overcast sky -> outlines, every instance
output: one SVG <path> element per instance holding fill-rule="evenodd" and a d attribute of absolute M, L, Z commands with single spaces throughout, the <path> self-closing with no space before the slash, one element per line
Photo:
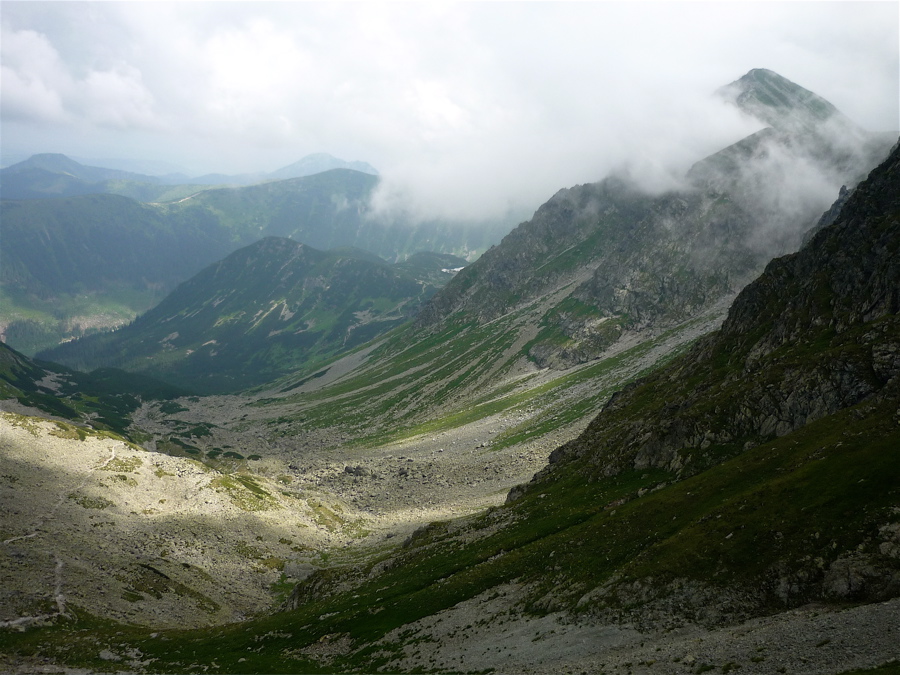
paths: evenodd
<path fill-rule="evenodd" d="M 317 151 L 372 163 L 384 176 L 383 203 L 396 199 L 429 215 L 490 216 L 512 205 L 538 206 L 560 188 L 596 180 L 627 162 L 637 174 L 658 180 L 758 128 L 716 102 L 709 94 L 755 67 L 769 68 L 828 99 L 847 115 L 870 130 L 898 130 L 900 2 L 527 2 L 444 3 L 256 2 L 2 2 L 2 153 L 5 160 L 40 152 L 59 152 L 82 158 L 135 158 L 170 161 L 191 173 L 271 171 Z"/>

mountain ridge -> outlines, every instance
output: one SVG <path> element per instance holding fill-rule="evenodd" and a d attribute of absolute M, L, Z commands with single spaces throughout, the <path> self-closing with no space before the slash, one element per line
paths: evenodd
<path fill-rule="evenodd" d="M 40 153 L 0 170 L 0 187 L 4 199 L 31 199 L 101 193 L 123 194 L 137 198 L 144 192 L 148 198 L 143 201 L 154 201 L 169 192 L 177 193 L 174 186 L 187 185 L 207 186 L 242 185 L 309 176 L 335 169 L 348 169 L 376 176 L 379 172 L 367 162 L 342 160 L 326 153 L 310 154 L 293 163 L 270 172 L 234 175 L 218 174 L 206 174 L 192 177 L 179 174 L 150 175 L 118 169 L 87 165 L 60 153 Z M 143 190 L 130 184 L 146 184 Z"/>
<path fill-rule="evenodd" d="M 662 328 L 739 291 L 774 256 L 797 249 L 805 233 L 828 206 L 842 184 L 855 184 L 889 149 L 882 138 L 869 136 L 847 120 L 845 137 L 823 126 L 844 118 L 815 95 L 769 71 L 756 70 L 727 87 L 746 110 L 780 125 L 754 134 L 696 163 L 687 174 L 688 187 L 659 195 L 645 194 L 625 177 L 613 175 L 600 182 L 561 190 L 498 244 L 460 274 L 425 307 L 417 320 L 421 328 L 435 327 L 457 315 L 487 321 L 526 305 L 533 298 L 559 291 L 568 296 L 556 311 L 543 317 L 544 334 L 528 352 L 542 366 L 566 366 L 587 361 L 624 335 L 651 326 Z M 759 91 L 779 90 L 781 99 L 766 99 Z"/>
<path fill-rule="evenodd" d="M 32 169 L 37 169 L 51 173 L 65 174 L 89 183 L 100 183 L 111 180 L 135 180 L 141 182 L 156 183 L 160 182 L 157 177 L 120 170 L 91 166 L 86 166 L 60 153 L 41 153 L 32 156 L 26 160 L 4 168 L 0 172 L 4 176 L 15 174 Z"/>
<path fill-rule="evenodd" d="M 587 454 L 591 445 L 616 446 L 616 457 L 603 471 L 617 471 L 631 462 L 638 468 L 652 466 L 678 472 L 686 467 L 685 450 L 712 445 L 753 445 L 784 434 L 871 397 L 900 372 L 897 314 L 900 309 L 900 267 L 897 263 L 900 246 L 900 200 L 889 186 L 900 185 L 900 153 L 896 145 L 891 157 L 845 200 L 836 221 L 818 232 L 800 252 L 773 260 L 760 277 L 749 284 L 736 298 L 720 331 L 702 341 L 691 352 L 694 358 L 686 370 L 655 374 L 650 381 L 632 385 L 607 403 L 607 415 L 613 416 L 655 386 L 681 390 L 681 405 L 672 407 L 657 425 L 632 424 L 616 429 L 616 423 L 598 418 L 579 439 L 555 451 L 551 464 Z M 793 372 L 799 365 L 784 357 L 783 372 L 761 385 L 733 390 L 726 380 L 709 410 L 695 402 L 712 396 L 706 388 L 693 391 L 700 370 L 710 376 L 716 371 L 737 367 L 745 378 L 763 370 L 763 363 L 778 362 L 777 353 L 826 345 L 826 359 L 805 365 L 813 374 L 800 377 Z M 693 406 L 703 410 L 696 418 L 687 413 L 683 423 L 679 415 Z M 739 428 L 737 433 L 706 432 L 705 429 Z M 877 349 L 858 348 L 856 343 L 880 345 Z M 891 316 L 880 324 L 874 319 Z"/>
<path fill-rule="evenodd" d="M 420 272 L 389 264 L 367 252 L 348 249 L 325 252 L 287 238 L 267 237 L 234 252 L 179 285 L 155 307 L 113 333 L 86 337 L 41 353 L 39 357 L 83 370 L 93 370 L 100 366 L 113 366 L 146 373 L 196 391 L 218 393 L 258 385 L 303 366 L 309 361 L 356 347 L 406 320 L 418 305 L 451 276 L 435 265 L 460 260 L 449 256 L 437 256 Z"/>
<path fill-rule="evenodd" d="M 496 239 L 507 226 L 502 222 L 459 224 L 435 222 L 417 225 L 404 221 L 373 218 L 367 202 L 379 178 L 347 169 L 334 169 L 317 175 L 236 188 L 191 188 L 176 201 L 164 204 L 141 203 L 121 195 L 97 194 L 34 200 L 3 200 L 1 225 L 4 244 L 0 251 L 0 302 L 4 308 L 0 321 L 0 333 L 15 347 L 30 354 L 81 334 L 87 331 L 120 326 L 154 305 L 176 285 L 223 256 L 264 236 L 286 236 L 323 250 L 354 245 L 395 261 L 427 249 L 470 257 Z"/>

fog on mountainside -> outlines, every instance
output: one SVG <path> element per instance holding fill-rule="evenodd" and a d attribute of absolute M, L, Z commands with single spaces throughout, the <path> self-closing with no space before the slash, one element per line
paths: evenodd
<path fill-rule="evenodd" d="M 793 250 L 799 243 L 798 235 L 831 203 L 842 186 L 856 184 L 866 176 L 869 170 L 883 159 L 896 138 L 896 132 L 873 133 L 863 129 L 822 98 L 769 70 L 756 69 L 716 92 L 723 99 L 767 125 L 764 129 L 694 165 L 686 175 L 690 184 L 706 189 L 729 190 L 744 207 L 760 212 L 762 225 L 748 242 L 752 247 L 771 257 Z"/>
<path fill-rule="evenodd" d="M 590 361 L 626 334 L 647 329 L 657 329 L 685 320 L 733 295 L 760 271 L 771 258 L 798 249 L 804 234 L 834 201 L 843 185 L 854 185 L 885 156 L 895 138 L 863 131 L 816 95 L 768 70 L 753 70 L 721 91 L 723 97 L 744 114 L 772 124 L 695 163 L 676 187 L 652 191 L 628 173 L 613 174 L 602 181 L 560 190 L 532 216 L 458 276 L 423 309 L 417 321 L 423 327 L 436 327 L 459 316 L 483 322 L 530 307 L 541 315 L 541 332 L 529 342 L 529 354 L 539 365 L 563 367 Z"/>
<path fill-rule="evenodd" d="M 797 248 L 803 233 L 832 201 L 842 184 L 856 183 L 887 148 L 883 138 L 860 129 L 821 98 L 771 71 L 755 70 L 719 91 L 719 98 L 745 129 L 772 124 L 694 164 L 685 177 L 658 182 L 634 169 L 617 171 L 604 181 L 561 190 L 505 240 L 434 299 L 419 320 L 425 325 L 463 306 L 485 319 L 574 281 L 568 306 L 556 308 L 529 353 L 539 364 L 571 364 L 595 357 L 624 331 L 655 322 L 678 321 L 736 291 L 771 257 Z M 81 165 L 62 155 L 42 155 L 0 172 L 4 193 L 19 190 L 22 197 L 76 196 L 63 208 L 56 199 L 4 200 L 3 284 L 14 309 L 0 329 L 13 346 L 31 353 L 91 330 L 121 326 L 203 266 L 263 236 L 288 237 L 320 249 L 355 245 L 395 262 L 419 250 L 451 253 L 471 260 L 507 233 L 518 220 L 470 221 L 421 220 L 412 201 L 383 210 L 385 178 L 344 168 L 241 187 L 212 189 L 199 185 L 164 186 L 158 179 Z M 268 176 L 294 174 L 350 162 L 315 154 Z M 173 236 L 186 238 L 179 246 L 185 264 L 148 252 Z M 77 196 L 101 190 L 155 202 L 145 207 L 100 197 Z M 112 255 L 126 266 L 102 265 Z M 653 239 L 656 253 L 640 248 Z M 35 229 L 54 234 L 35 238 Z M 673 148 L 685 134 L 673 134 Z M 87 300 L 66 295 L 87 292 Z M 691 119 L 686 133 L 701 120 Z"/>

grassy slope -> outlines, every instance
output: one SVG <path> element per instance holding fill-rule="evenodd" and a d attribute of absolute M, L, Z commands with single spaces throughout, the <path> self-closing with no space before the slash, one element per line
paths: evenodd
<path fill-rule="evenodd" d="M 59 343 L 62 339 L 82 335 L 91 327 L 107 330 L 130 320 L 159 301 L 175 283 L 229 252 L 234 246 L 207 214 L 197 210 L 163 216 L 160 210 L 116 195 L 90 195 L 68 198 L 2 202 L 2 254 L 0 258 L 0 275 L 4 323 L 13 324 L 8 330 L 7 342 L 29 354 Z"/>
<path fill-rule="evenodd" d="M 47 199 L 2 200 L 3 241 L 0 279 L 3 285 L 3 325 L 10 324 L 7 341 L 15 347 L 30 354 L 85 333 L 73 321 L 86 316 L 95 327 L 107 330 L 130 320 L 153 305 L 179 283 L 232 251 L 266 236 L 287 236 L 322 250 L 353 245 L 393 259 L 425 250 L 453 251 L 468 256 L 486 249 L 505 229 L 505 223 L 480 224 L 467 229 L 446 223 L 428 223 L 417 227 L 399 221 L 388 223 L 367 217 L 367 200 L 378 178 L 350 170 L 334 170 L 318 175 L 240 188 L 203 189 L 199 186 L 178 186 L 162 193 L 162 186 L 146 186 L 120 181 L 109 187 L 122 194 L 91 194 Z M 128 196 L 169 203 L 143 205 Z"/>
<path fill-rule="evenodd" d="M 463 318 L 446 322 L 434 332 L 408 323 L 390 332 L 368 355 L 364 362 L 346 375 L 324 386 L 307 386 L 336 367 L 333 363 L 316 363 L 259 391 L 262 397 L 253 404 L 264 409 L 277 434 L 290 434 L 298 423 L 303 429 L 337 427 L 354 437 L 358 446 L 376 446 L 422 434 L 449 430 L 500 413 L 516 414 L 523 419 L 494 440 L 494 446 L 502 447 L 568 428 L 594 415 L 615 389 L 682 351 L 696 332 L 709 329 L 709 317 L 692 320 L 618 351 L 567 371 L 537 371 L 528 360 L 529 337 L 534 334 L 533 315 L 541 310 L 537 303 L 486 324 Z"/>
<path fill-rule="evenodd" d="M 374 256 L 348 250 L 338 254 L 320 251 L 285 238 L 268 238 L 237 251 L 180 285 L 158 305 L 116 333 L 91 336 L 42 353 L 43 357 L 87 371 L 104 364 L 150 374 L 208 394 L 246 389 L 363 343 L 403 322 L 417 307 L 451 276 L 437 267 L 453 257 L 433 255 L 414 266 L 389 265 Z"/>
<path fill-rule="evenodd" d="M 94 429 L 113 432 L 125 438 L 131 438 L 130 415 L 139 405 L 141 400 L 170 400 L 190 393 L 184 390 L 148 377 L 110 368 L 97 370 L 89 374 L 73 371 L 57 364 L 33 361 L 0 342 L 0 398 L 16 400 L 23 405 L 39 409 L 51 415 L 74 421 Z M 41 384 L 46 379 L 53 380 L 55 384 Z"/>

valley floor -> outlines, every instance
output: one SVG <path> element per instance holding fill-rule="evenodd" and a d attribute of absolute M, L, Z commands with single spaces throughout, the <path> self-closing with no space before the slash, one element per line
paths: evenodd
<path fill-rule="evenodd" d="M 42 625 L 75 605 L 122 621 L 160 627 L 226 623 L 271 610 L 273 589 L 307 575 L 313 568 L 337 562 L 385 548 L 423 522 L 465 515 L 503 501 L 508 486 L 527 479 L 549 452 L 542 444 L 490 453 L 491 432 L 503 428 L 504 418 L 482 420 L 458 434 L 430 436 L 369 451 L 359 465 L 335 449 L 286 480 L 291 468 L 270 457 L 253 485 L 268 492 L 278 505 L 254 511 L 240 508 L 245 491 L 214 484 L 217 476 L 198 462 L 145 451 L 111 438 L 90 435 L 80 440 L 73 426 L 7 413 L 0 414 L 0 435 L 4 448 L 0 564 L 4 579 L 0 622 L 8 628 Z M 877 666 L 900 657 L 900 601 L 841 608 L 811 606 L 712 630 L 690 625 L 652 634 L 624 623 L 611 625 L 555 614 L 537 618 L 512 611 L 519 589 L 507 586 L 487 597 L 478 597 L 395 631 L 405 635 L 406 652 L 390 666 L 399 673 L 420 669 L 453 672 L 493 671 L 506 674 L 605 673 L 692 673 L 710 671 L 753 673 L 838 673 Z M 88 672 L 29 659 L 0 655 L 0 672 Z M 97 646 L 116 666 L 146 672 L 139 660 L 104 644 Z M 341 650 L 325 641 L 317 647 L 327 665 L 329 649 Z M 361 475 L 345 472 L 359 466 L 368 472 Z M 294 481 L 303 472 L 307 477 L 301 485 Z"/>

